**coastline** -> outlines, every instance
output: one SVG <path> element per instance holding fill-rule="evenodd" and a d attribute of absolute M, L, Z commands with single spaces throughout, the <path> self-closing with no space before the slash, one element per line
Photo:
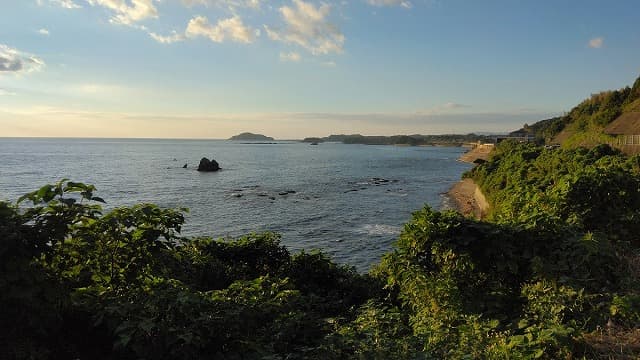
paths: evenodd
<path fill-rule="evenodd" d="M 476 163 L 479 161 L 483 162 L 488 160 L 488 157 L 491 151 L 493 150 L 494 146 L 493 144 L 479 144 L 467 152 L 462 155 L 459 159 L 461 161 L 471 163 Z"/>
<path fill-rule="evenodd" d="M 454 210 L 465 216 L 471 216 L 477 219 L 483 219 L 488 213 L 490 206 L 481 190 L 472 179 L 465 178 L 454 184 L 445 195 L 449 198 Z M 493 148 L 493 145 L 479 145 L 460 156 L 459 161 L 476 164 L 480 161 L 487 161 L 489 154 Z"/>
<path fill-rule="evenodd" d="M 464 179 L 453 185 L 453 186 L 447 193 L 447 195 L 450 199 L 454 209 L 465 216 L 472 216 L 478 219 L 483 219 L 487 214 L 489 209 L 489 205 L 480 189 L 479 188 L 472 179 Z"/>

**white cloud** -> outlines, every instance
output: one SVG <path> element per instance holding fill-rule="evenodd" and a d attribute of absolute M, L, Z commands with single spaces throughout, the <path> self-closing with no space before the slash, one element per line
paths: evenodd
<path fill-rule="evenodd" d="M 190 7 L 200 5 L 210 7 L 208 6 L 225 7 L 231 10 L 238 8 L 244 8 L 259 9 L 263 0 L 182 0 L 183 4 Z"/>
<path fill-rule="evenodd" d="M 446 103 L 438 105 L 434 107 L 420 110 L 416 112 L 416 114 L 427 115 L 441 115 L 453 113 L 469 112 L 462 109 L 467 109 L 473 107 L 470 105 L 453 102 L 446 102 Z"/>
<path fill-rule="evenodd" d="M 412 7 L 412 3 L 408 1 L 402 0 L 367 0 L 367 3 L 371 5 L 380 7 L 387 6 L 400 6 L 406 8 L 410 8 Z"/>
<path fill-rule="evenodd" d="M 158 11 L 154 4 L 154 0 L 85 0 L 93 6 L 102 6 L 112 11 L 116 14 L 111 18 L 111 22 L 119 24 L 130 25 L 149 18 L 158 18 Z"/>
<path fill-rule="evenodd" d="M 555 113 L 522 113 L 509 111 L 488 113 L 466 113 L 433 115 L 414 113 L 260 113 L 177 115 L 158 113 L 125 113 L 103 112 L 40 106 L 28 108 L 16 108 L 0 104 L 0 126 L 5 136 L 90 137 L 125 137 L 170 138 L 213 138 L 224 139 L 243 131 L 266 133 L 277 138 L 291 139 L 345 133 L 360 133 L 368 135 L 420 134 L 442 134 L 480 132 L 502 133 L 521 127 L 523 123 L 532 123 L 539 119 L 559 115 Z"/>
<path fill-rule="evenodd" d="M 44 36 L 49 36 L 50 34 L 49 30 L 45 28 L 42 28 L 38 30 L 38 33 Z"/>
<path fill-rule="evenodd" d="M 254 39 L 255 32 L 244 24 L 239 16 L 234 16 L 230 18 L 219 20 L 215 26 L 211 25 L 206 17 L 202 16 L 198 16 L 191 19 L 188 24 L 185 34 L 187 37 L 192 38 L 202 36 L 209 38 L 211 41 L 219 43 L 229 40 L 242 43 L 251 43 Z"/>
<path fill-rule="evenodd" d="M 301 58 L 300 54 L 296 52 L 292 52 L 286 53 L 281 52 L 280 55 L 280 60 L 284 62 L 298 62 L 302 59 Z"/>
<path fill-rule="evenodd" d="M 448 102 L 444 104 L 441 107 L 445 109 L 457 109 L 468 108 L 472 106 L 468 105 L 452 102 Z"/>
<path fill-rule="evenodd" d="M 80 8 L 82 7 L 73 1 L 75 0 L 49 0 L 49 2 L 64 8 L 71 9 L 75 9 Z M 37 4 L 40 6 L 44 6 L 43 0 L 37 0 Z"/>
<path fill-rule="evenodd" d="M 588 46 L 591 48 L 599 49 L 600 48 L 604 45 L 604 38 L 602 37 L 597 37 L 589 40 Z"/>
<path fill-rule="evenodd" d="M 158 18 L 158 11 L 154 3 L 162 0 L 84 0 L 92 6 L 98 6 L 106 8 L 115 13 L 110 20 L 113 23 L 128 25 L 132 25 L 137 22 L 150 18 Z M 55 4 L 64 8 L 75 9 L 83 7 L 73 0 L 48 0 L 50 3 Z M 46 0 L 36 0 L 38 5 L 42 6 Z"/>
<path fill-rule="evenodd" d="M 118 94 L 122 95 L 126 93 L 130 93 L 133 91 L 126 87 L 119 85 L 99 83 L 86 83 L 82 84 L 71 85 L 68 90 L 72 93 L 78 93 L 87 95 L 98 94 Z"/>
<path fill-rule="evenodd" d="M 185 40 L 185 38 L 184 34 L 176 33 L 178 32 L 174 31 L 169 35 L 165 36 L 152 32 L 148 32 L 149 36 L 158 42 L 164 44 L 171 44 L 177 42 L 179 42 Z"/>
<path fill-rule="evenodd" d="M 3 44 L 0 44 L 0 75 L 4 73 L 26 73 L 40 70 L 45 64 L 43 60 L 33 55 L 15 49 Z"/>
<path fill-rule="evenodd" d="M 221 43 L 227 41 L 231 41 L 243 43 L 251 43 L 255 38 L 260 36 L 260 31 L 251 29 L 250 27 L 245 26 L 241 18 L 237 15 L 230 18 L 219 20 L 214 27 L 205 16 L 196 16 L 190 20 L 183 34 L 174 31 L 169 35 L 161 35 L 147 30 L 150 37 L 160 43 L 167 44 L 184 41 L 188 38 L 194 38 L 200 36 L 206 37 L 214 42 Z"/>
<path fill-rule="evenodd" d="M 284 6 L 278 9 L 285 23 L 285 27 L 281 29 L 272 28 L 265 25 L 265 29 L 270 39 L 300 46 L 306 49 L 314 55 L 323 55 L 331 53 L 342 53 L 345 37 L 337 27 L 329 22 L 328 18 L 331 11 L 331 6 L 325 3 L 317 7 L 310 3 L 299 0 L 292 0 L 294 7 Z"/>
<path fill-rule="evenodd" d="M 12 96 L 17 95 L 13 92 L 9 91 L 5 89 L 0 88 L 0 96 Z"/>

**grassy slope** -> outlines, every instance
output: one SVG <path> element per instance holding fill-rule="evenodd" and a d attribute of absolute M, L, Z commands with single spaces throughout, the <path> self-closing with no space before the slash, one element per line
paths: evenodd
<path fill-rule="evenodd" d="M 540 142 L 561 144 L 564 148 L 591 147 L 604 143 L 614 144 L 615 138 L 603 133 L 603 129 L 623 113 L 634 111 L 640 111 L 640 78 L 638 78 L 632 87 L 626 87 L 618 90 L 606 91 L 593 95 L 572 109 L 569 113 L 564 116 L 540 121 L 527 127 L 528 132 L 536 135 Z"/>

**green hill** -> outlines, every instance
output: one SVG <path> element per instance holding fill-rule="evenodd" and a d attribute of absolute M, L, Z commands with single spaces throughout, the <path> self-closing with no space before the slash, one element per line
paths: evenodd
<path fill-rule="evenodd" d="M 640 111 L 640 79 L 639 77 L 631 87 L 626 87 L 621 89 L 601 92 L 593 95 L 576 106 L 566 115 L 540 121 L 532 125 L 526 125 L 516 132 L 525 132 L 535 135 L 539 142 L 560 144 L 564 147 L 571 148 L 580 146 L 591 147 L 604 143 L 614 143 L 615 138 L 604 133 L 604 129 L 621 115 L 629 112 Z"/>

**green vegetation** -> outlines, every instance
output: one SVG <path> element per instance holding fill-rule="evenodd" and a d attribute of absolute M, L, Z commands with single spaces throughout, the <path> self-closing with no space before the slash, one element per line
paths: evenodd
<path fill-rule="evenodd" d="M 55 185 L 48 185 L 22 198 L 33 203 L 32 207 L 20 209 L 14 205 L 0 202 L 0 330 L 0 352 L 10 358 L 33 359 L 62 358 L 117 359 L 136 358 L 166 359 L 223 358 L 302 358 L 315 354 L 322 359 L 324 339 L 338 324 L 354 317 L 351 311 L 379 295 L 372 292 L 374 280 L 349 268 L 335 265 L 320 253 L 302 253 L 291 256 L 274 234 L 252 234 L 234 241 L 215 241 L 207 238 L 185 239 L 178 235 L 184 219 L 180 211 L 161 209 L 148 203 L 119 209 L 104 214 L 95 202 L 103 199 L 93 197 L 93 186 L 63 181 Z"/>
<path fill-rule="evenodd" d="M 588 150 L 549 149 L 506 141 L 500 144 L 489 160 L 466 174 L 479 184 L 493 207 L 487 221 L 478 221 L 453 212 L 436 212 L 427 207 L 415 213 L 390 253 L 367 274 L 358 274 L 351 267 L 338 266 L 320 252 L 290 254 L 274 233 L 251 234 L 238 239 L 183 238 L 180 234 L 184 212 L 145 204 L 103 212 L 93 186 L 66 181 L 46 186 L 21 198 L 17 204 L 0 203 L 0 330 L 0 352 L 9 358 L 184 359 L 212 358 L 227 359 L 507 359 L 638 358 L 640 354 L 640 216 L 640 157 L 627 157 L 604 145 Z"/>
<path fill-rule="evenodd" d="M 544 149 L 533 145 L 505 142 L 496 148 L 489 161 L 466 174 L 479 185 L 491 205 L 488 222 L 502 229 L 511 229 L 513 237 L 503 233 L 497 246 L 511 248 L 516 245 L 518 263 L 512 268 L 529 274 L 520 280 L 522 294 L 529 292 L 528 284 L 535 283 L 556 299 L 549 299 L 541 314 L 554 314 L 554 307 L 570 306 L 561 297 L 570 294 L 575 308 L 554 324 L 572 330 L 571 345 L 575 352 L 576 346 L 584 346 L 589 358 L 598 356 L 599 347 L 594 342 L 603 336 L 599 329 L 604 329 L 615 338 L 631 337 L 636 345 L 640 339 L 640 309 L 635 302 L 640 298 L 640 222 L 640 156 L 627 157 L 607 145 L 599 145 L 590 149 Z M 637 358 L 640 354 L 640 346 L 631 347 L 618 344 L 618 352 L 607 355 L 623 358 Z M 624 316 L 617 312 L 619 302 L 626 303 Z"/>
<path fill-rule="evenodd" d="M 550 143 L 555 136 L 564 128 L 564 122 L 563 117 L 556 117 L 539 121 L 531 125 L 526 124 L 520 129 L 510 133 L 509 136 L 514 136 L 531 135 L 535 137 L 537 143 Z"/>
<path fill-rule="evenodd" d="M 618 90 L 606 91 L 593 95 L 575 107 L 565 116 L 544 120 L 530 126 L 526 126 L 517 131 L 533 134 L 540 142 L 551 143 L 561 143 L 565 148 L 591 147 L 601 144 L 614 142 L 614 138 L 604 133 L 604 128 L 625 112 L 640 111 L 640 79 L 639 77 L 631 87 L 626 87 Z"/>

